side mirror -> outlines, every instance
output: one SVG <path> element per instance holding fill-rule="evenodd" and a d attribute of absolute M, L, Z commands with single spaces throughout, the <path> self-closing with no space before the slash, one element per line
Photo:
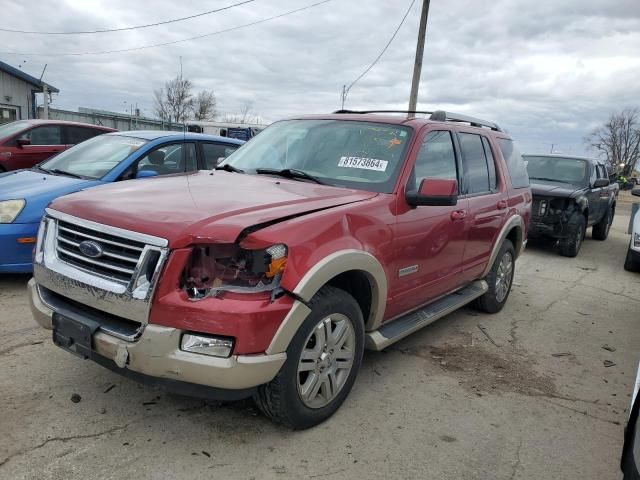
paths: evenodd
<path fill-rule="evenodd" d="M 604 178 L 600 178 L 595 180 L 593 188 L 601 188 L 610 185 L 610 181 L 608 179 Z"/>
<path fill-rule="evenodd" d="M 458 197 L 458 180 L 433 178 L 426 178 L 421 181 L 418 192 L 414 190 L 406 192 L 405 197 L 408 204 L 415 207 L 420 206 L 456 206 Z"/>
<path fill-rule="evenodd" d="M 16 141 L 17 146 L 20 148 L 31 144 L 30 140 L 27 138 L 18 138 Z"/>
<path fill-rule="evenodd" d="M 157 176 L 160 174 L 156 171 L 152 170 L 139 170 L 136 175 L 136 179 L 150 178 L 153 177 Z"/>
<path fill-rule="evenodd" d="M 638 188 L 634 188 L 631 192 L 631 194 L 635 196 L 639 196 L 640 198 L 640 187 Z"/>

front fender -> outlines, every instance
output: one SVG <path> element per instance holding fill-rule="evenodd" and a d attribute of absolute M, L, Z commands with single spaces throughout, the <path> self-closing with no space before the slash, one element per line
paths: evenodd
<path fill-rule="evenodd" d="M 292 292 L 298 299 L 278 329 L 267 351 L 268 354 L 279 353 L 285 351 L 294 335 L 310 312 L 310 308 L 306 305 L 321 288 L 339 274 L 355 270 L 363 272 L 370 282 L 372 295 L 371 309 L 368 317 L 365 321 L 365 329 L 369 331 L 378 328 L 382 322 L 385 309 L 388 287 L 386 275 L 381 263 L 371 254 L 362 250 L 348 249 L 335 252 L 325 257 L 311 268 L 298 283 Z"/>

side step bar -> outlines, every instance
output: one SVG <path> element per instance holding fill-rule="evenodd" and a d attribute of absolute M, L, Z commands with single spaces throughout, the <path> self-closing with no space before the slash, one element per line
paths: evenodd
<path fill-rule="evenodd" d="M 410 313 L 384 324 L 377 330 L 365 333 L 365 348 L 372 350 L 380 351 L 388 346 L 443 317 L 476 299 L 488 291 L 488 283 L 483 280 L 478 280 L 464 288 Z"/>

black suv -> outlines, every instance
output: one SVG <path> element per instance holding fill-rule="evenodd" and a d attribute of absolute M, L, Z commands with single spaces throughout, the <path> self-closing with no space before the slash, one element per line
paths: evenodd
<path fill-rule="evenodd" d="M 525 155 L 533 197 L 532 217 L 529 233 L 530 238 L 549 237 L 558 240 L 560 254 L 571 257 L 577 256 L 585 236 L 587 227 L 593 227 L 592 235 L 594 239 L 603 240 L 607 238 L 615 214 L 618 186 L 610 183 L 606 166 L 600 160 L 574 156 L 554 155 Z"/>

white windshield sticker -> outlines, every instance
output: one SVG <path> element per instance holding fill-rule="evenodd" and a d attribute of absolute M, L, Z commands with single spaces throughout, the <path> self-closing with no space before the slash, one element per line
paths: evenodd
<path fill-rule="evenodd" d="M 359 157 L 348 157 L 344 156 L 340 158 L 338 163 L 338 167 L 354 168 L 378 171 L 385 172 L 389 161 L 376 159 Z"/>

